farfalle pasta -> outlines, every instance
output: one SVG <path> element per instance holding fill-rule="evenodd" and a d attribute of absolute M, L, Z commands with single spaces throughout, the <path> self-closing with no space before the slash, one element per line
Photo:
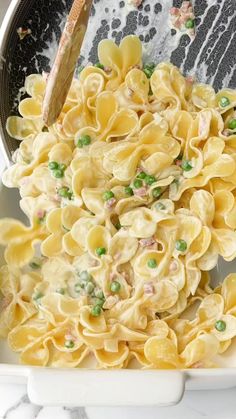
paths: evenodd
<path fill-rule="evenodd" d="M 42 106 L 46 85 L 46 75 L 33 74 L 26 78 L 25 89 L 28 95 L 19 105 L 19 115 L 8 117 L 7 132 L 21 142 L 13 157 L 13 164 L 3 175 L 3 183 L 10 188 L 18 188 L 21 196 L 20 207 L 29 220 L 28 226 L 17 220 L 7 218 L 0 221 L 0 244 L 5 246 L 5 263 L 0 270 L 0 336 L 7 339 L 11 350 L 18 352 L 22 363 L 39 366 L 68 367 L 126 368 L 133 366 L 141 368 L 192 368 L 220 366 L 222 358 L 236 336 L 236 274 L 230 274 L 215 288 L 210 278 L 220 256 L 228 263 L 236 258 L 236 113 L 236 92 L 228 88 L 216 93 L 211 86 L 195 83 L 185 77 L 171 63 L 143 64 L 141 43 L 136 36 L 127 36 L 118 47 L 110 40 L 103 40 L 98 47 L 99 63 L 85 67 L 73 81 L 61 114 L 53 126 L 45 128 L 42 117 Z"/>

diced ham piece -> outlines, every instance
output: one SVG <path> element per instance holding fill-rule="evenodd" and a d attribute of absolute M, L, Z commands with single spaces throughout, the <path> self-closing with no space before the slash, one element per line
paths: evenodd
<path fill-rule="evenodd" d="M 106 203 L 105 205 L 107 209 L 111 209 L 116 203 L 117 202 L 115 198 L 114 197 L 110 199 L 106 202 Z"/>
<path fill-rule="evenodd" d="M 154 287 L 152 282 L 149 282 L 145 283 L 143 287 L 145 295 L 153 295 L 154 293 Z"/>
<path fill-rule="evenodd" d="M 141 239 L 140 238 L 139 242 L 142 247 L 147 247 L 152 245 L 156 243 L 156 241 L 153 237 L 149 237 L 151 238 Z"/>

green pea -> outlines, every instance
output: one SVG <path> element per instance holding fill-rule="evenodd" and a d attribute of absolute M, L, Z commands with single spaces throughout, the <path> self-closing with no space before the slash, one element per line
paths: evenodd
<path fill-rule="evenodd" d="M 187 244 L 185 240 L 181 239 L 180 239 L 176 241 L 175 247 L 177 251 L 181 252 L 185 252 L 187 249 Z"/>
<path fill-rule="evenodd" d="M 79 276 L 80 276 L 81 281 L 86 281 L 84 282 L 92 281 L 93 278 L 91 274 L 87 271 L 82 271 Z"/>
<path fill-rule="evenodd" d="M 155 205 L 155 208 L 158 210 L 165 210 L 166 208 L 166 207 L 163 203 L 159 202 Z"/>
<path fill-rule="evenodd" d="M 70 349 L 74 348 L 75 344 L 72 340 L 66 340 L 64 346 L 69 349 Z"/>
<path fill-rule="evenodd" d="M 156 259 L 152 258 L 148 260 L 147 264 L 149 268 L 154 269 L 157 267 L 157 263 Z"/>
<path fill-rule="evenodd" d="M 148 79 L 150 79 L 154 71 L 156 66 L 155 63 L 148 63 L 144 66 L 143 70 Z"/>
<path fill-rule="evenodd" d="M 88 135 L 82 135 L 81 138 L 80 138 L 84 146 L 90 145 L 91 143 L 91 137 Z"/>
<path fill-rule="evenodd" d="M 33 299 L 34 300 L 36 301 L 42 298 L 44 297 L 42 296 L 44 296 L 42 292 L 36 292 L 38 293 L 34 294 Z"/>
<path fill-rule="evenodd" d="M 102 310 L 101 306 L 97 304 L 98 305 L 93 306 L 91 310 L 91 315 L 95 317 L 99 317 L 101 314 Z"/>
<path fill-rule="evenodd" d="M 109 199 L 114 198 L 115 195 L 114 194 L 112 191 L 107 191 L 105 192 L 104 192 L 103 196 L 103 200 L 106 201 L 111 200 Z"/>
<path fill-rule="evenodd" d="M 58 190 L 58 194 L 59 196 L 64 198 L 68 198 L 69 193 L 70 195 L 69 188 L 67 187 L 63 187 Z"/>
<path fill-rule="evenodd" d="M 133 196 L 134 195 L 133 190 L 130 186 L 126 186 L 128 187 L 125 187 L 125 194 L 129 196 Z"/>
<path fill-rule="evenodd" d="M 91 294 L 94 290 L 95 287 L 93 283 L 92 282 L 88 282 L 85 287 L 85 288 L 87 294 Z"/>
<path fill-rule="evenodd" d="M 192 19 L 188 19 L 185 23 L 185 27 L 188 29 L 190 29 L 194 28 L 195 24 L 194 20 Z"/>
<path fill-rule="evenodd" d="M 134 187 L 137 189 L 141 188 L 143 185 L 143 184 L 142 180 L 138 179 L 135 179 L 133 183 Z"/>
<path fill-rule="evenodd" d="M 119 292 L 121 288 L 121 284 L 117 281 L 113 281 L 112 283 L 111 281 L 110 288 L 111 292 L 116 293 L 118 293 Z"/>
<path fill-rule="evenodd" d="M 42 224 L 45 222 L 46 218 L 46 214 L 42 217 L 38 217 L 37 219 L 37 223 L 41 225 Z"/>
<path fill-rule="evenodd" d="M 81 292 L 83 288 L 80 283 L 76 283 L 74 287 L 76 293 L 80 293 Z"/>
<path fill-rule="evenodd" d="M 62 224 L 62 228 L 63 228 L 65 232 L 69 232 L 71 230 L 69 229 L 63 225 Z"/>
<path fill-rule="evenodd" d="M 103 70 L 104 70 L 104 66 L 99 62 L 98 62 L 94 64 L 94 67 L 99 68 Z"/>
<path fill-rule="evenodd" d="M 55 170 L 59 168 L 59 164 L 57 162 L 53 161 L 51 162 L 49 162 L 48 167 L 50 170 Z"/>
<path fill-rule="evenodd" d="M 67 167 L 64 163 L 60 163 L 62 164 L 59 164 L 59 169 L 63 171 L 65 171 Z"/>
<path fill-rule="evenodd" d="M 146 173 L 142 171 L 143 172 L 140 172 L 137 176 L 138 179 L 145 179 L 147 175 Z"/>
<path fill-rule="evenodd" d="M 192 168 L 191 162 L 187 160 L 183 160 L 181 166 L 184 171 L 188 171 L 192 170 L 193 166 Z"/>
<path fill-rule="evenodd" d="M 156 180 L 157 179 L 153 176 L 149 175 L 147 175 L 144 180 L 147 185 L 152 185 Z"/>
<path fill-rule="evenodd" d="M 77 143 L 77 147 L 79 148 L 83 148 L 83 143 L 81 139 L 79 139 Z"/>
<path fill-rule="evenodd" d="M 103 247 L 99 247 L 95 249 L 96 253 L 99 257 L 106 254 L 106 249 Z"/>
<path fill-rule="evenodd" d="M 38 269 L 42 266 L 40 264 L 35 262 L 31 262 L 29 265 L 31 269 Z"/>
<path fill-rule="evenodd" d="M 220 107 L 223 107 L 221 108 L 227 107 L 230 103 L 230 99 L 229 101 L 228 97 L 224 96 L 222 96 L 219 102 Z"/>
<path fill-rule="evenodd" d="M 122 226 L 121 225 L 120 221 L 119 221 L 114 225 L 117 230 L 120 230 Z"/>
<path fill-rule="evenodd" d="M 157 198 L 161 196 L 162 192 L 162 191 L 161 187 L 157 187 L 152 190 L 152 194 L 153 198 Z"/>
<path fill-rule="evenodd" d="M 180 160 L 180 162 L 183 158 L 183 154 L 181 151 L 175 160 Z"/>
<path fill-rule="evenodd" d="M 78 74 L 79 76 L 80 74 L 84 69 L 85 67 L 81 65 L 82 66 L 79 66 L 77 70 Z"/>
<path fill-rule="evenodd" d="M 143 71 L 148 79 L 150 79 L 153 73 L 153 71 L 152 70 L 148 68 L 144 68 Z"/>
<path fill-rule="evenodd" d="M 226 323 L 222 320 L 218 320 L 215 324 L 215 328 L 217 331 L 222 332 L 226 330 Z"/>
<path fill-rule="evenodd" d="M 105 298 L 99 299 L 101 298 L 95 298 L 93 301 L 95 305 L 97 305 L 101 307 L 102 308 L 105 301 Z"/>
<path fill-rule="evenodd" d="M 95 292 L 95 296 L 99 299 L 104 300 L 104 294 L 102 290 L 96 290 Z"/>
<path fill-rule="evenodd" d="M 65 289 L 63 288 L 58 288 L 56 291 L 56 293 L 63 295 L 65 294 Z"/>
<path fill-rule="evenodd" d="M 151 96 L 153 95 L 153 92 L 151 87 L 150 85 L 148 95 Z"/>
<path fill-rule="evenodd" d="M 155 69 L 156 65 L 154 62 L 149 62 L 151 63 L 147 63 L 146 65 L 148 68 Z"/>
<path fill-rule="evenodd" d="M 230 120 L 228 124 L 228 128 L 232 130 L 236 129 L 236 118 L 234 118 Z"/>
<path fill-rule="evenodd" d="M 64 175 L 64 171 L 60 169 L 56 169 L 52 171 L 54 177 L 60 179 L 58 178 L 62 178 Z"/>

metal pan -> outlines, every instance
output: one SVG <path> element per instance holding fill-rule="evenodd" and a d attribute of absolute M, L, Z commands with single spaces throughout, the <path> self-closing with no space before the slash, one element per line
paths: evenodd
<path fill-rule="evenodd" d="M 127 0 L 94 0 L 89 26 L 81 55 L 78 62 L 97 62 L 97 45 L 101 39 L 109 37 L 119 43 L 123 36 L 130 34 L 137 34 L 144 43 L 144 55 L 146 59 L 157 62 L 169 60 L 180 68 L 186 74 L 195 74 L 199 81 L 212 84 L 217 91 L 223 87 L 236 88 L 236 0 L 195 0 L 194 4 L 196 19 L 196 25 L 197 33 L 195 39 L 191 40 L 188 35 L 175 33 L 168 25 L 170 7 L 180 5 L 182 1 L 174 0 L 144 0 L 139 9 L 130 7 Z M 72 0 L 13 0 L 1 30 L 0 36 L 0 134 L 5 155 L 10 162 L 12 153 L 17 148 L 19 143 L 7 134 L 5 126 L 7 117 L 12 114 L 16 114 L 19 101 L 25 95 L 20 89 L 24 84 L 25 77 L 30 74 L 50 70 L 66 17 L 72 4 Z M 20 40 L 17 30 L 20 26 L 30 30 L 31 34 Z"/>

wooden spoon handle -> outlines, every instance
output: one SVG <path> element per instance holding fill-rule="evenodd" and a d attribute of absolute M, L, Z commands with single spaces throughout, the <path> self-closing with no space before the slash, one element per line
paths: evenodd
<path fill-rule="evenodd" d="M 85 35 L 88 23 L 92 0 L 74 0 L 74 2 L 66 23 L 60 42 L 55 61 L 47 81 L 47 85 L 43 105 L 43 119 L 46 125 L 49 126 L 56 122 L 61 112 L 70 88 L 72 82 L 77 61 Z"/>

